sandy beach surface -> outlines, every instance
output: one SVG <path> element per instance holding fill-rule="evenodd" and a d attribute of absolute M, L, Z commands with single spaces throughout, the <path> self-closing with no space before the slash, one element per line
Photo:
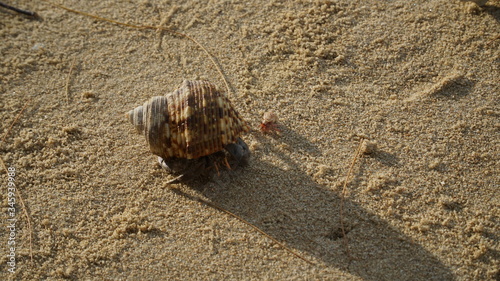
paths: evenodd
<path fill-rule="evenodd" d="M 123 114 L 153 97 L 174 91 L 185 80 L 208 80 L 225 90 L 224 80 L 206 53 L 189 39 L 164 31 L 126 27 L 70 12 L 43 1 L 2 1 L 14 6 L 35 11 L 42 17 L 37 21 L 0 8 L 0 138 L 0 156 L 11 175 L 1 166 L 0 280 L 439 280 L 500 280 L 500 0 L 488 1 L 484 6 L 456 0 L 402 1 L 266 1 L 160 1 L 86 1 L 66 0 L 56 2 L 69 8 L 126 23 L 167 28 L 193 37 L 215 57 L 230 85 L 229 99 L 253 130 L 242 137 L 253 152 L 248 166 L 214 173 L 207 179 L 168 183 L 173 177 L 160 168 L 142 136 L 137 134 Z M 278 116 L 280 132 L 265 135 L 258 130 L 263 113 L 271 110 Z M 212 206 L 219 206 L 261 229 L 268 237 L 236 218 Z M 349 168 L 361 141 L 364 145 L 348 179 Z M 9 182 L 14 182 L 17 192 L 9 193 Z"/>

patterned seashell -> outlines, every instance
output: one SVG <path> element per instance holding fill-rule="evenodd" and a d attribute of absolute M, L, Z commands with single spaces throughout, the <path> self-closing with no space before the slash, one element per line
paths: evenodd
<path fill-rule="evenodd" d="M 223 150 L 229 144 L 236 143 L 241 134 L 248 131 L 248 127 L 233 107 L 225 94 L 221 92 L 215 85 L 205 81 L 189 81 L 185 80 L 179 89 L 167 95 L 153 97 L 142 105 L 128 112 L 128 118 L 138 131 L 144 135 L 152 153 L 164 159 L 175 158 L 195 159 L 204 156 Z"/>

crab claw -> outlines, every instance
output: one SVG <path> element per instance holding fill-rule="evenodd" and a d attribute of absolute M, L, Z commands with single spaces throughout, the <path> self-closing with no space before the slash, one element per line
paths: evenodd
<path fill-rule="evenodd" d="M 248 162 L 250 155 L 250 151 L 246 143 L 240 138 L 238 138 L 236 142 L 226 145 L 225 148 L 230 155 L 236 160 L 238 164 L 245 164 Z"/>

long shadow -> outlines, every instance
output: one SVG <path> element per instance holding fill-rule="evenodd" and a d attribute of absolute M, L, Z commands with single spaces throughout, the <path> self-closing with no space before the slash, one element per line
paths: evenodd
<path fill-rule="evenodd" d="M 256 154 L 247 167 L 222 173 L 209 182 L 192 182 L 187 184 L 192 188 L 203 192 L 207 199 L 252 223 L 273 237 L 292 248 L 309 254 L 327 265 L 341 269 L 367 280 L 453 280 L 454 276 L 450 270 L 429 252 L 376 215 L 371 213 L 355 202 L 347 200 L 344 204 L 345 208 L 343 219 L 349 246 L 349 255 L 345 250 L 339 217 L 340 195 L 318 184 L 302 171 L 298 165 L 284 169 L 267 162 L 261 161 Z M 290 164 L 291 158 L 285 159 Z"/>
<path fill-rule="evenodd" d="M 483 8 L 485 12 L 486 12 L 492 16 L 498 22 L 500 22 L 500 9 L 498 6 L 494 6 L 490 4 L 487 3 Z"/>

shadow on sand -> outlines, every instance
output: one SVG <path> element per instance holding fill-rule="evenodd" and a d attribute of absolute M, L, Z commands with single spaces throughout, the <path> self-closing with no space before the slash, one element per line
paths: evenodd
<path fill-rule="evenodd" d="M 187 182 L 188 186 L 203 193 L 206 199 L 237 215 L 258 227 L 274 238 L 282 242 L 292 249 L 311 255 L 326 265 L 338 268 L 367 280 L 453 280 L 454 276 L 450 270 L 429 252 L 383 220 L 353 201 L 345 200 L 344 223 L 349 243 L 350 259 L 345 250 L 339 217 L 341 199 L 339 194 L 317 183 L 286 155 L 277 156 L 288 167 L 282 168 L 260 160 L 258 154 L 253 156 L 248 166 L 244 168 L 225 172 L 207 182 Z M 305 146 L 313 154 L 318 152 L 314 144 Z M 247 180 L 250 174 L 253 180 Z M 294 137 L 293 133 L 287 137 Z"/>

